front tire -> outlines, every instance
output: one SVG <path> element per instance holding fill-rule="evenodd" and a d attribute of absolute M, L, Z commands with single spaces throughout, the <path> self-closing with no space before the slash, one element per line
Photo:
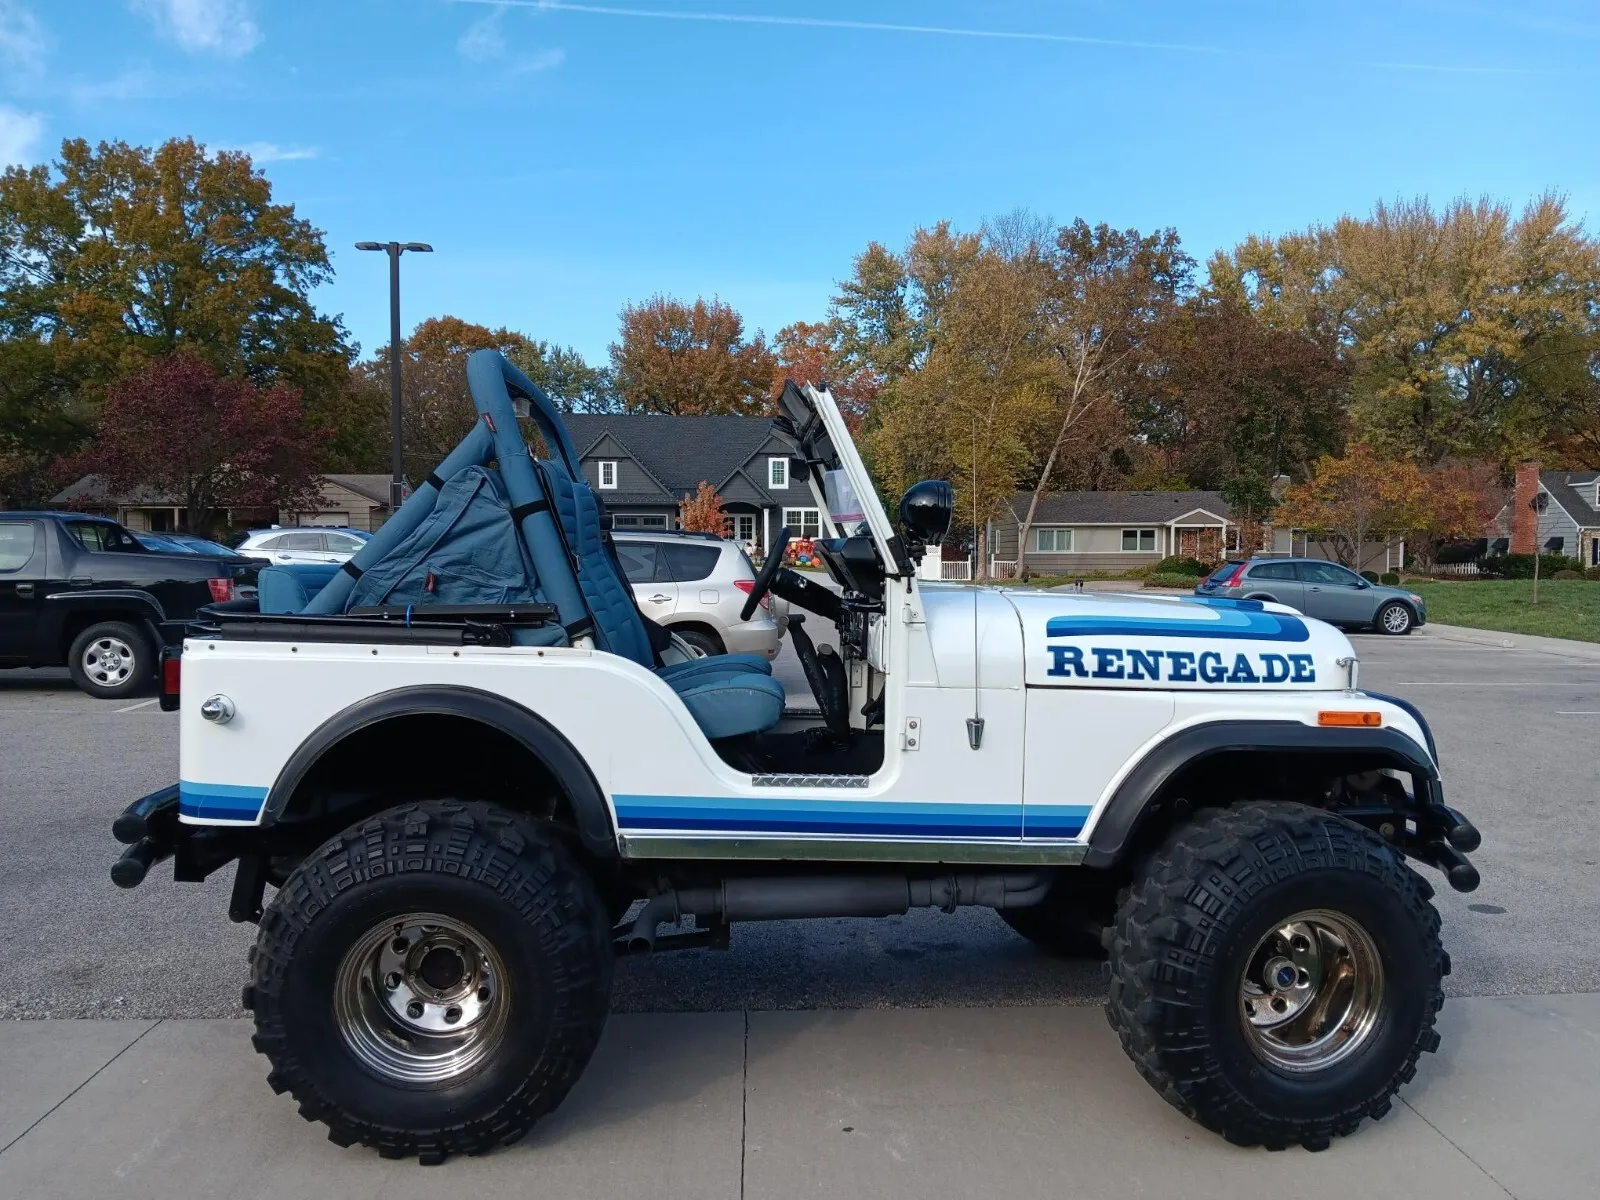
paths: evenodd
<path fill-rule="evenodd" d="M 154 657 L 147 634 L 128 622 L 109 621 L 95 624 L 82 631 L 73 641 L 68 652 L 67 665 L 74 684 L 89 696 L 105 699 L 122 699 L 136 693 L 148 684 L 154 675 Z"/>
<path fill-rule="evenodd" d="M 1294 1143 L 1315 1151 L 1389 1111 L 1395 1091 L 1414 1076 L 1420 1053 L 1437 1049 L 1436 1015 L 1443 1003 L 1442 980 L 1449 968 L 1428 883 L 1407 867 L 1401 853 L 1371 832 L 1331 813 L 1287 803 L 1253 803 L 1200 811 L 1149 860 L 1121 902 L 1108 940 L 1111 974 L 1108 1018 L 1140 1072 L 1172 1105 L 1233 1143 L 1278 1149 Z"/>
<path fill-rule="evenodd" d="M 263 916 L 244 999 L 255 1015 L 254 1046 L 271 1061 L 270 1086 L 294 1094 L 306 1119 L 323 1121 L 336 1144 L 363 1143 L 388 1156 L 439 1162 L 452 1153 L 480 1153 L 515 1140 L 560 1103 L 591 1057 L 607 1016 L 613 959 L 605 908 L 594 883 L 550 827 L 486 804 L 433 801 L 391 809 L 344 831 L 311 855 L 290 875 Z"/>
<path fill-rule="evenodd" d="M 1404 603 L 1394 601 L 1386 604 L 1376 613 L 1373 626 L 1382 633 L 1396 636 L 1409 634 L 1415 624 L 1412 612 Z"/>

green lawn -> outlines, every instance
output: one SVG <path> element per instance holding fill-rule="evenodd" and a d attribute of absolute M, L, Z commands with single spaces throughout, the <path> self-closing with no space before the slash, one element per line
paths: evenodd
<path fill-rule="evenodd" d="M 1456 581 L 1408 580 L 1404 585 L 1424 597 L 1429 621 L 1490 630 L 1600 642 L 1600 581 L 1539 581 L 1539 605 L 1532 605 L 1532 580 Z"/>

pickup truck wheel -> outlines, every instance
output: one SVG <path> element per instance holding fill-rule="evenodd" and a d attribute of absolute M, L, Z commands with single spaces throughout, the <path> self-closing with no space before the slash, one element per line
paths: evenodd
<path fill-rule="evenodd" d="M 83 630 L 74 640 L 69 648 L 67 662 L 72 680 L 81 691 L 98 698 L 119 699 L 136 693 L 150 682 L 154 673 L 154 658 L 146 634 L 135 626 L 125 622 L 110 621 L 98 623 Z"/>
<path fill-rule="evenodd" d="M 452 1153 L 480 1153 L 516 1140 L 563 1099 L 594 1051 L 607 1015 L 613 962 L 606 911 L 595 885 L 553 830 L 488 804 L 432 801 L 391 809 L 344 831 L 312 854 L 291 874 L 263 915 L 245 1001 L 255 1014 L 254 1046 L 271 1061 L 270 1086 L 294 1094 L 306 1119 L 323 1121 L 337 1145 L 361 1142 L 385 1156 L 439 1162 Z"/>
<path fill-rule="evenodd" d="M 1437 1049 L 1436 1015 L 1443 1002 L 1442 977 L 1449 972 L 1429 883 L 1408 868 L 1400 852 L 1373 833 L 1330 813 L 1286 802 L 1201 810 L 1152 856 L 1122 899 L 1110 935 L 1109 1020 L 1141 1074 L 1174 1106 L 1235 1144 L 1317 1149 L 1390 1111 L 1394 1093 L 1414 1076 L 1420 1053 Z"/>

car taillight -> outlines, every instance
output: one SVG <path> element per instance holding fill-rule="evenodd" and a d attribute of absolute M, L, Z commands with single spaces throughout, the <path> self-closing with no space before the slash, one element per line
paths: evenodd
<path fill-rule="evenodd" d="M 176 711 L 180 706 L 181 678 L 181 647 L 164 647 L 160 656 L 160 686 L 159 707 L 164 711 Z"/>
<path fill-rule="evenodd" d="M 1249 563 L 1238 563 L 1233 570 L 1222 582 L 1222 586 L 1227 587 L 1241 586 L 1247 567 Z"/>
<path fill-rule="evenodd" d="M 211 578 L 207 580 L 213 602 L 225 602 L 233 599 L 234 585 L 231 576 L 221 578 Z"/>
<path fill-rule="evenodd" d="M 754 580 L 739 579 L 734 581 L 737 588 L 748 596 L 753 592 L 755 584 Z M 770 613 L 771 610 L 771 598 L 770 593 L 763 595 L 759 606 Z"/>

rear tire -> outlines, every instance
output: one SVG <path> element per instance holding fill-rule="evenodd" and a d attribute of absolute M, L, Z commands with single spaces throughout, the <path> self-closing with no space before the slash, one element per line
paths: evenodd
<path fill-rule="evenodd" d="M 289 876 L 262 918 L 244 1003 L 255 1013 L 254 1047 L 271 1061 L 270 1086 L 294 1094 L 304 1118 L 326 1123 L 332 1142 L 368 1144 L 385 1157 L 437 1162 L 454 1153 L 480 1153 L 515 1141 L 562 1101 L 595 1050 L 608 1010 L 613 958 L 605 907 L 593 881 L 550 827 L 486 804 L 433 801 L 391 809 L 342 832 L 312 854 Z"/>
<path fill-rule="evenodd" d="M 1255 803 L 1201 811 L 1171 834 L 1124 895 L 1108 938 L 1111 955 L 1108 1018 L 1139 1071 L 1168 1102 L 1233 1143 L 1278 1149 L 1294 1143 L 1316 1151 L 1390 1110 L 1394 1093 L 1414 1076 L 1419 1055 L 1437 1049 L 1436 1015 L 1443 1003 L 1442 978 L 1449 970 L 1428 882 L 1409 869 L 1400 853 L 1377 835 L 1336 815 L 1296 804 Z"/>
<path fill-rule="evenodd" d="M 74 639 L 68 651 L 67 663 L 73 683 L 84 693 L 100 699 L 121 699 L 136 694 L 150 683 L 154 676 L 155 657 L 146 633 L 134 624 L 118 621 L 106 621 L 87 627 Z"/>
<path fill-rule="evenodd" d="M 676 635 L 695 649 L 702 656 L 718 656 L 725 653 L 725 648 L 715 635 L 696 629 L 686 629 L 680 627 L 672 629 Z"/>
<path fill-rule="evenodd" d="M 1403 602 L 1391 601 L 1380 608 L 1374 619 L 1374 627 L 1381 633 L 1397 636 L 1409 634 L 1415 623 L 1412 612 Z"/>

